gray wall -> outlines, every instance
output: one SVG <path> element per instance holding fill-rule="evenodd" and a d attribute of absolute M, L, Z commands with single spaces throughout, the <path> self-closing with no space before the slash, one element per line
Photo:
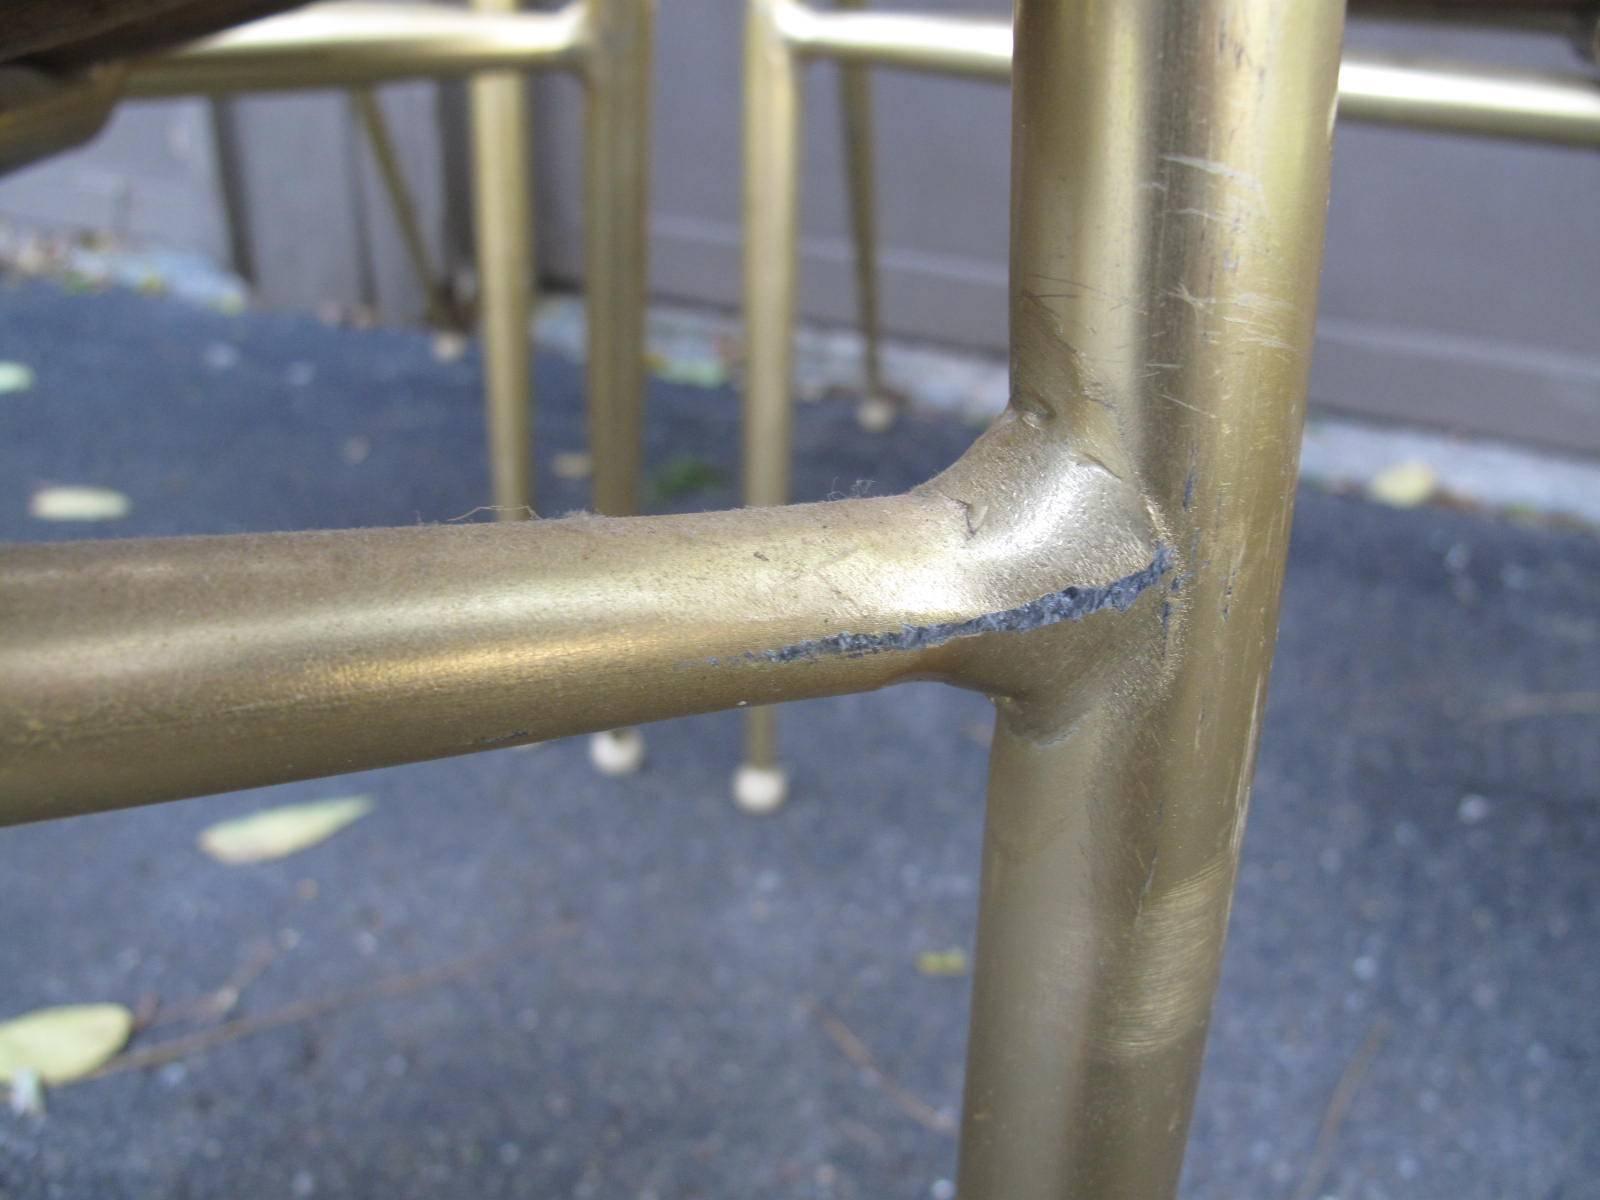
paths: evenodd
<path fill-rule="evenodd" d="M 1313 398 L 1326 405 L 1600 452 L 1600 243 L 1600 154 L 1350 126 L 1339 134 Z M 326 94 L 240 99 L 219 123 L 227 137 L 218 156 L 208 107 L 198 100 L 129 107 L 96 145 L 0 183 L 0 216 L 106 226 L 246 261 L 267 303 L 370 302 L 392 319 L 415 320 L 422 310 L 374 177 L 341 97 Z M 991 84 L 881 72 L 875 85 L 885 320 L 896 334 L 998 349 L 1004 342 L 1008 89 Z M 658 43 L 651 274 L 655 294 L 734 307 L 739 297 L 739 26 L 737 0 L 674 0 L 662 5 Z M 849 322 L 852 294 L 834 69 L 818 64 L 808 73 L 801 304 L 810 319 Z M 383 92 L 435 247 L 452 270 L 471 264 L 460 87 L 413 84 Z M 553 77 L 534 88 L 541 272 L 557 282 L 581 279 L 581 91 L 574 80 Z M 1572 71 L 1583 69 L 1568 46 L 1526 35 L 1355 24 L 1350 45 Z M 1006 13 L 1005 0 L 929 0 L 925 7 Z M 224 204 L 228 184 L 244 202 Z"/>

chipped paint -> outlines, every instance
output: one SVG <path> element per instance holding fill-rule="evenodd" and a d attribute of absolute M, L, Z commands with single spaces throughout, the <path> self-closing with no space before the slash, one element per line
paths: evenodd
<path fill-rule="evenodd" d="M 1069 586 L 1013 608 L 996 611 L 965 620 L 924 625 L 903 625 L 899 630 L 880 633 L 846 632 L 763 651 L 751 651 L 742 656 L 742 661 L 785 662 L 823 659 L 838 656 L 856 658 L 887 652 L 927 650 L 957 639 L 992 633 L 1018 633 L 1040 629 L 1066 621 L 1077 621 L 1102 610 L 1126 612 L 1143 592 L 1164 577 L 1173 565 L 1170 549 L 1159 545 L 1148 567 L 1101 586 Z"/>

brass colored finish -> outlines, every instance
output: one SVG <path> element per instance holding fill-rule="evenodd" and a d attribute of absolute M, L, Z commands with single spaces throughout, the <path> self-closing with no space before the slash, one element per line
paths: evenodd
<path fill-rule="evenodd" d="M 72 76 L 60 77 L 26 65 L 0 65 L 0 172 L 9 171 L 93 138 L 105 125 L 125 82 L 126 70 L 120 66 L 100 67 Z"/>
<path fill-rule="evenodd" d="M 1600 146 L 1600 79 L 1592 76 L 1541 74 L 1353 55 L 1346 57 L 1340 76 L 1340 119 L 1354 120 L 1596 148 Z"/>
<path fill-rule="evenodd" d="M 427 318 L 433 325 L 441 327 L 452 323 L 452 316 L 440 273 L 432 263 L 414 199 L 406 182 L 388 124 L 378 100 L 370 88 L 358 87 L 351 90 L 352 106 L 371 148 L 415 278 L 426 299 Z"/>
<path fill-rule="evenodd" d="M 1309 363 L 1337 78 L 1343 0 L 1018 0 L 1019 58 L 1013 102 L 1012 405 L 953 468 L 904 496 L 784 507 L 787 435 L 799 111 L 794 60 L 761 0 L 753 0 L 749 39 L 750 508 L 724 513 L 208 538 L 61 543 L 0 549 L 0 823 L 36 820 L 467 752 L 692 713 L 935 679 L 984 692 L 997 703 L 960 1171 L 962 1200 L 1172 1197 L 1177 1178 L 1225 929 L 1275 631 Z M 480 164 L 500 170 L 513 92 L 485 89 Z"/>
<path fill-rule="evenodd" d="M 795 303 L 795 274 L 801 110 L 797 66 L 775 18 L 776 7 L 767 0 L 751 0 L 747 16 L 745 55 L 744 172 L 744 273 L 746 378 L 744 394 L 745 503 L 753 505 L 782 504 L 789 498 L 791 417 L 788 394 L 792 369 L 792 331 Z"/>
<path fill-rule="evenodd" d="M 531 176 L 531 133 L 525 77 L 511 70 L 476 74 L 469 83 L 472 139 L 475 225 L 480 322 L 487 393 L 487 432 L 493 502 L 499 520 L 517 520 L 532 516 L 533 497 L 531 335 L 532 292 L 535 285 Z M 473 0 L 479 13 L 502 13 L 514 7 L 515 0 Z"/>
<path fill-rule="evenodd" d="M 588 327 L 588 413 L 593 466 L 593 499 L 596 510 L 608 516 L 628 516 L 638 512 L 637 490 L 642 466 L 642 406 L 645 387 L 645 318 L 648 252 L 646 231 L 649 169 L 654 0 L 586 0 L 586 78 L 588 90 L 585 178 L 585 275 Z"/>
<path fill-rule="evenodd" d="M 502 5 L 491 12 L 475 12 L 438 4 L 327 3 L 260 20 L 192 43 L 176 52 L 140 61 L 129 79 L 128 94 L 145 97 L 347 86 L 421 77 L 465 76 L 488 70 L 520 70 L 548 66 L 578 66 L 582 56 L 583 7 L 580 0 L 552 13 L 517 13 Z"/>
<path fill-rule="evenodd" d="M 574 0 L 553 13 L 520 13 L 514 0 L 474 0 L 473 12 L 434 4 L 327 3 L 256 22 L 136 65 L 129 93 L 142 96 L 354 85 L 417 76 L 471 75 L 474 197 L 493 503 L 503 520 L 530 516 L 532 499 L 530 324 L 534 267 L 526 70 L 563 67 L 581 72 L 587 85 L 586 271 L 589 308 L 589 390 L 597 509 L 616 516 L 636 512 L 642 414 L 652 0 Z M 430 320 L 446 324 L 451 316 L 380 111 L 369 92 L 355 91 L 355 106 L 374 150 L 412 265 L 429 299 Z"/>
<path fill-rule="evenodd" d="M 648 258 L 647 236 L 654 0 L 586 0 L 586 112 L 584 269 L 587 304 L 587 400 L 594 510 L 608 516 L 630 516 L 638 513 L 638 482 L 642 470 Z"/>
<path fill-rule="evenodd" d="M 1012 49 L 1010 23 L 986 18 L 890 12 L 830 11 L 811 7 L 801 0 L 763 0 L 779 35 L 800 55 L 914 70 L 1004 80 L 1010 77 Z"/>
<path fill-rule="evenodd" d="M 792 421 L 789 393 L 792 370 L 792 331 L 795 307 L 801 104 L 797 63 L 776 20 L 776 7 L 765 0 L 751 0 L 747 10 L 745 51 L 744 174 L 744 281 L 746 374 L 743 401 L 744 500 L 753 506 L 785 504 L 790 492 Z M 777 761 L 775 713 L 758 708 L 747 715 L 745 761 L 750 767 L 771 768 Z"/>
<path fill-rule="evenodd" d="M 1273 645 L 1295 485 L 1327 196 L 1344 0 L 1018 0 L 1012 155 L 1011 344 L 1013 404 L 1042 442 L 1135 487 L 1174 563 L 1157 596 L 1105 631 L 1119 646 L 1098 674 L 1057 679 L 1060 660 L 1038 662 L 1028 687 L 1001 703 L 992 759 L 958 1194 L 965 1200 L 1062 1200 L 1069 1197 L 1171 1197 L 1175 1191 L 1223 943 Z M 1017 496 L 987 518 L 1026 519 L 1041 498 Z"/>
<path fill-rule="evenodd" d="M 853 11 L 862 0 L 848 0 L 848 12 L 813 8 L 802 0 L 755 0 L 756 7 L 796 54 L 837 59 L 846 73 L 842 97 L 854 258 L 863 333 L 872 391 L 877 391 L 881 354 L 876 275 L 877 235 L 870 208 L 874 184 L 870 148 L 871 126 L 865 64 L 1004 81 L 1011 78 L 1012 32 L 1010 21 L 940 14 Z M 1591 77 L 1504 71 L 1486 67 L 1416 62 L 1354 54 L 1346 56 L 1340 76 L 1340 115 L 1344 119 L 1589 147 L 1600 145 L 1600 82 Z M 1461 24 L 1484 23 L 1570 34 L 1583 29 L 1590 55 L 1600 61 L 1600 24 L 1581 25 L 1577 5 L 1552 3 L 1510 5 L 1369 2 L 1352 5 L 1365 14 Z"/>
<path fill-rule="evenodd" d="M 0 548 L 0 823 L 28 821 L 473 751 L 721 708 L 875 688 L 907 678 L 942 678 L 995 691 L 1022 691 L 1045 653 L 1053 675 L 1084 674 L 1132 606 L 1154 621 L 1168 571 L 1144 508 L 1126 484 L 1015 418 L 990 431 L 949 473 L 902 497 L 681 516 L 618 519 L 586 516 L 518 523 L 226 537 L 65 543 Z M 1024 481 L 1035 506 L 1005 509 Z M 996 513 L 975 536 L 973 511 L 986 504 Z"/>
<path fill-rule="evenodd" d="M 746 56 L 745 277 L 747 360 L 745 450 L 747 503 L 779 503 L 787 498 L 790 445 L 789 397 L 797 251 L 798 156 L 801 124 L 796 59 L 833 58 L 840 64 L 855 272 L 869 396 L 882 399 L 880 310 L 877 278 L 869 66 L 884 66 L 1008 82 L 1012 73 L 1013 36 L 1010 21 L 934 14 L 860 11 L 862 0 L 844 0 L 833 10 L 812 7 L 803 0 L 749 0 Z M 1344 118 L 1583 145 L 1600 145 L 1600 83 L 1590 79 L 1516 74 L 1486 69 L 1409 64 L 1351 55 L 1338 77 Z M 764 767 L 776 762 L 775 717 L 769 712 L 751 713 L 746 761 Z"/>
<path fill-rule="evenodd" d="M 857 297 L 858 320 L 864 343 L 865 395 L 868 403 L 890 404 L 883 382 L 879 291 L 876 267 L 877 247 L 871 69 L 861 64 L 842 60 L 840 64 L 840 98 L 848 187 Z M 866 0 L 840 0 L 841 8 L 858 9 Z"/>

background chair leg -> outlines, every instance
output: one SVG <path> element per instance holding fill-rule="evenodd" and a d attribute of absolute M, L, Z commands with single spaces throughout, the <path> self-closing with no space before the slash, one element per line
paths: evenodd
<path fill-rule="evenodd" d="M 839 64 L 840 96 L 859 324 L 863 340 L 864 395 L 856 413 L 860 425 L 870 432 L 882 432 L 891 427 L 899 414 L 900 400 L 886 389 L 883 376 L 877 260 L 876 181 L 871 67 L 843 62 Z M 839 8 L 865 8 L 866 0 L 838 0 Z"/>
<path fill-rule="evenodd" d="M 523 519 L 533 515 L 531 339 L 530 318 L 536 277 L 533 243 L 533 211 L 530 182 L 531 134 L 524 77 L 511 71 L 476 75 L 470 83 L 474 192 L 480 316 L 487 394 L 487 432 L 493 502 L 500 519 Z M 480 11 L 513 11 L 515 0 L 473 0 Z"/>
<path fill-rule="evenodd" d="M 788 793 L 788 775 L 777 758 L 777 708 L 768 706 L 749 710 L 746 714 L 744 761 L 736 772 L 733 784 L 733 793 L 736 805 L 743 811 L 759 815 L 775 811 L 785 803 Z"/>
<path fill-rule="evenodd" d="M 588 342 L 587 367 L 589 433 L 593 467 L 593 501 L 596 511 L 609 516 L 637 515 L 645 389 L 645 320 L 648 279 L 647 217 L 650 172 L 653 0 L 587 0 L 588 56 L 586 67 L 585 258 Z M 642 766 L 645 754 L 644 736 L 634 728 L 594 734 L 590 747 L 591 761 L 603 774 L 630 774 Z"/>
<path fill-rule="evenodd" d="M 773 0 L 750 0 L 747 10 L 745 59 L 744 190 L 744 281 L 746 370 L 743 441 L 745 503 L 752 506 L 785 504 L 790 493 L 792 340 L 796 290 L 798 181 L 801 121 L 798 66 L 776 24 Z M 747 714 L 745 762 L 735 777 L 735 801 L 749 811 L 769 811 L 783 804 L 787 783 L 778 764 L 775 709 L 758 707 Z"/>
<path fill-rule="evenodd" d="M 374 91 L 367 87 L 356 87 L 350 93 L 352 107 L 373 154 L 414 277 L 425 298 L 427 321 L 439 330 L 454 328 L 456 320 L 442 273 L 432 261 L 413 194 L 406 181 L 389 125 Z"/>
<path fill-rule="evenodd" d="M 1013 409 L 1037 431 L 1036 453 L 1092 462 L 1138 488 L 1172 563 L 1153 601 L 1124 613 L 1107 667 L 1061 686 L 1044 667 L 1001 708 L 992 756 L 958 1191 L 963 1200 L 1163 1199 L 1175 1195 L 1222 952 L 1272 651 L 1293 500 L 1320 264 L 1343 0 L 1018 0 L 1013 104 L 1011 320 Z"/>

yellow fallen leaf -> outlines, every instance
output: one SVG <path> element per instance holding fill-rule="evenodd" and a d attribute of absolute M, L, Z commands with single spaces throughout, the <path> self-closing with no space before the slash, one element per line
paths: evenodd
<path fill-rule="evenodd" d="M 1396 508 L 1411 508 L 1426 502 L 1435 492 L 1438 482 L 1435 470 L 1425 462 L 1410 460 L 1391 465 L 1376 474 L 1368 485 L 1368 495 L 1374 500 Z"/>
<path fill-rule="evenodd" d="M 589 453 L 566 451 L 555 454 L 552 461 L 552 470 L 556 477 L 565 480 L 579 480 L 587 478 L 592 474 L 592 459 Z"/>
<path fill-rule="evenodd" d="M 33 387 L 34 377 L 33 370 L 24 364 L 12 361 L 0 361 L 0 394 L 25 391 Z"/>
<path fill-rule="evenodd" d="M 113 1056 L 125 1045 L 133 1026 L 133 1014 L 121 1004 L 103 1003 L 46 1008 L 0 1023 L 0 1080 L 10 1084 L 29 1075 L 49 1085 L 67 1083 L 91 1073 Z"/>
<path fill-rule="evenodd" d="M 132 505 L 127 496 L 113 489 L 87 486 L 45 487 L 35 492 L 30 499 L 29 514 L 36 519 L 55 521 L 96 521 L 120 519 L 128 515 Z"/>
<path fill-rule="evenodd" d="M 271 809 L 216 824 L 203 831 L 198 838 L 199 847 L 214 859 L 229 864 L 245 864 L 281 858 L 320 843 L 370 811 L 374 804 L 368 796 L 354 796 Z"/>
<path fill-rule="evenodd" d="M 965 953 L 958 948 L 940 951 L 925 951 L 917 956 L 917 970 L 922 974 L 928 976 L 959 976 L 967 973 L 967 959 Z"/>
<path fill-rule="evenodd" d="M 652 354 L 647 357 L 647 364 L 652 374 L 663 381 L 710 389 L 726 385 L 730 379 L 727 364 L 714 357 L 692 355 L 674 356 Z"/>

